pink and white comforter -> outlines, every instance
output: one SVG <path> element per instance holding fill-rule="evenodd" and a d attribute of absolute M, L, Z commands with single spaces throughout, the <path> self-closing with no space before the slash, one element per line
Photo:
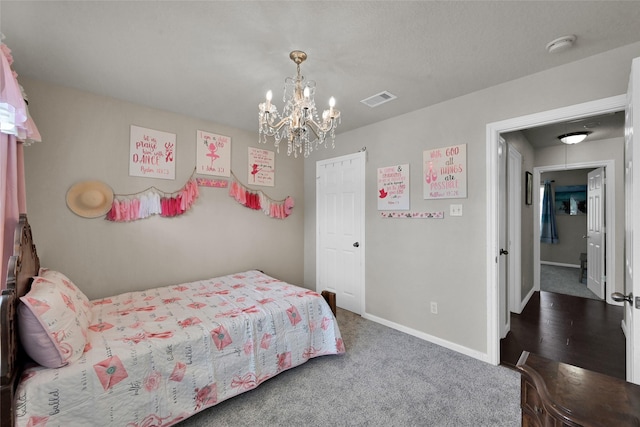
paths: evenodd
<path fill-rule="evenodd" d="M 87 425 L 140 427 L 145 426 L 169 426 L 221 401 L 256 387 L 262 382 L 313 357 L 330 354 L 339 354 L 345 351 L 336 321 L 328 305 L 317 293 L 279 281 L 258 271 L 249 271 L 244 273 L 121 295 L 92 302 L 92 321 L 88 331 L 89 343 L 81 359 L 65 367 L 54 369 L 32 366 L 25 371 L 17 392 L 17 426 L 59 426 Z"/>

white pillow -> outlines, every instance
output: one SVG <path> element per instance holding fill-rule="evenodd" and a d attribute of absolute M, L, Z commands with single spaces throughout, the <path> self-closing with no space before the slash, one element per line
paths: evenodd
<path fill-rule="evenodd" d="M 87 329 L 90 323 L 90 309 L 87 297 L 65 276 L 60 273 L 42 269 L 43 275 L 34 277 L 30 292 L 20 298 L 22 303 L 18 308 L 19 335 L 23 346 L 28 355 L 35 361 L 44 367 L 55 368 L 60 367 L 79 359 L 84 352 L 87 341 Z"/>

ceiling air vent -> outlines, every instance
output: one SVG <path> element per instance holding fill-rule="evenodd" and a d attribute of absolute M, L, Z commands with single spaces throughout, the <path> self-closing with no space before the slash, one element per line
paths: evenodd
<path fill-rule="evenodd" d="M 398 97 L 392 94 L 387 91 L 384 91 L 360 101 L 371 108 L 376 107 L 384 103 L 392 100 Z"/>

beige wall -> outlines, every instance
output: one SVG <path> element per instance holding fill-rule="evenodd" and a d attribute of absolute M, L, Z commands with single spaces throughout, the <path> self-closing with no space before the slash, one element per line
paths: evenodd
<path fill-rule="evenodd" d="M 487 345 L 486 188 L 487 173 L 486 124 L 625 93 L 632 59 L 640 55 L 640 42 L 622 48 L 490 88 L 340 135 L 334 151 L 321 151 L 305 162 L 305 283 L 315 283 L 315 161 L 355 152 L 366 145 L 368 156 L 366 175 L 366 289 L 365 310 L 367 314 L 469 350 L 487 354 Z M 422 198 L 422 151 L 455 144 L 468 144 L 468 195 L 466 199 L 427 201 Z M 445 211 L 445 220 L 384 220 L 378 217 L 375 196 L 377 167 L 407 163 L 411 166 L 411 209 Z M 450 203 L 462 203 L 464 216 L 455 218 L 448 217 Z M 430 300 L 439 303 L 439 313 L 433 316 L 429 309 Z"/>
<path fill-rule="evenodd" d="M 486 127 L 489 123 L 625 93 L 632 58 L 640 56 L 640 42 L 555 69 L 536 74 L 339 135 L 336 150 L 320 150 L 303 162 L 278 155 L 276 188 L 266 190 L 273 199 L 292 195 L 297 200 L 293 216 L 281 222 L 240 206 L 222 190 L 206 189 L 190 212 L 180 218 L 152 218 L 127 224 L 78 218 L 65 207 L 64 194 L 73 183 L 86 179 L 100 179 L 111 185 L 117 193 L 132 193 L 154 185 L 173 192 L 189 178 L 195 163 L 195 130 L 201 129 L 233 137 L 233 169 L 241 180 L 246 176 L 246 147 L 256 145 L 257 135 L 203 121 L 26 79 L 21 80 L 30 98 L 31 112 L 47 142 L 26 149 L 28 212 L 43 265 L 65 271 L 91 298 L 232 272 L 249 268 L 260 268 L 283 279 L 315 289 L 315 161 L 352 153 L 367 146 L 366 197 L 366 314 L 430 336 L 472 353 L 487 353 L 486 196 Z M 128 143 L 130 123 L 178 134 L 178 165 L 176 181 L 152 180 L 128 176 Z M 427 201 L 422 198 L 422 151 L 457 144 L 467 144 L 468 197 L 464 199 Z M 384 220 L 378 217 L 375 195 L 377 167 L 410 162 L 411 166 L 411 210 L 445 210 L 445 220 Z M 462 203 L 464 216 L 452 218 L 448 215 L 450 203 Z M 439 315 L 430 314 L 429 301 L 439 302 Z"/>
<path fill-rule="evenodd" d="M 256 268 L 293 283 L 303 284 L 303 228 L 304 206 L 302 175 L 303 161 L 280 154 L 276 159 L 276 187 L 255 187 L 277 201 L 291 194 L 296 202 L 292 216 L 280 221 L 242 206 L 229 196 L 226 189 L 200 187 L 200 196 L 190 211 L 179 217 L 167 218 L 157 216 L 128 223 L 114 223 L 101 219 L 86 219 L 77 216 L 66 207 L 65 195 L 70 185 L 83 180 L 101 180 L 110 185 L 117 194 L 135 193 L 152 186 L 166 192 L 176 191 L 186 183 L 195 168 L 195 143 L 196 129 L 232 136 L 232 170 L 242 183 L 247 184 L 247 146 L 258 146 L 257 135 L 217 124 L 149 108 L 20 77 L 30 100 L 30 110 L 45 142 L 25 148 L 25 158 L 28 214 L 42 265 L 63 271 L 91 298 L 211 277 Z M 128 176 L 129 132 L 131 124 L 177 134 L 176 180 L 166 180 Z"/>

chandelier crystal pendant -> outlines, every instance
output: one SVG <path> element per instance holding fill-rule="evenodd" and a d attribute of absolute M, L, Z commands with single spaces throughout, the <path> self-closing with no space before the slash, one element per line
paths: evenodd
<path fill-rule="evenodd" d="M 335 148 L 335 131 L 340 121 L 340 112 L 335 108 L 335 99 L 331 97 L 329 103 L 329 108 L 322 113 L 322 119 L 319 118 L 314 99 L 316 85 L 314 81 L 304 79 L 300 72 L 300 64 L 307 59 L 307 53 L 298 50 L 290 52 L 289 58 L 297 65 L 297 76 L 285 78 L 283 101 L 285 105 L 281 115 L 275 105 L 271 104 L 272 91 L 267 91 L 265 103 L 259 103 L 259 143 L 267 143 L 267 137 L 273 137 L 277 153 L 281 139 L 286 138 L 288 143 L 287 152 L 289 156 L 293 153 L 296 159 L 300 153 L 306 158 L 315 149 L 322 145 L 327 146 L 326 138 L 331 137 L 332 148 Z"/>

